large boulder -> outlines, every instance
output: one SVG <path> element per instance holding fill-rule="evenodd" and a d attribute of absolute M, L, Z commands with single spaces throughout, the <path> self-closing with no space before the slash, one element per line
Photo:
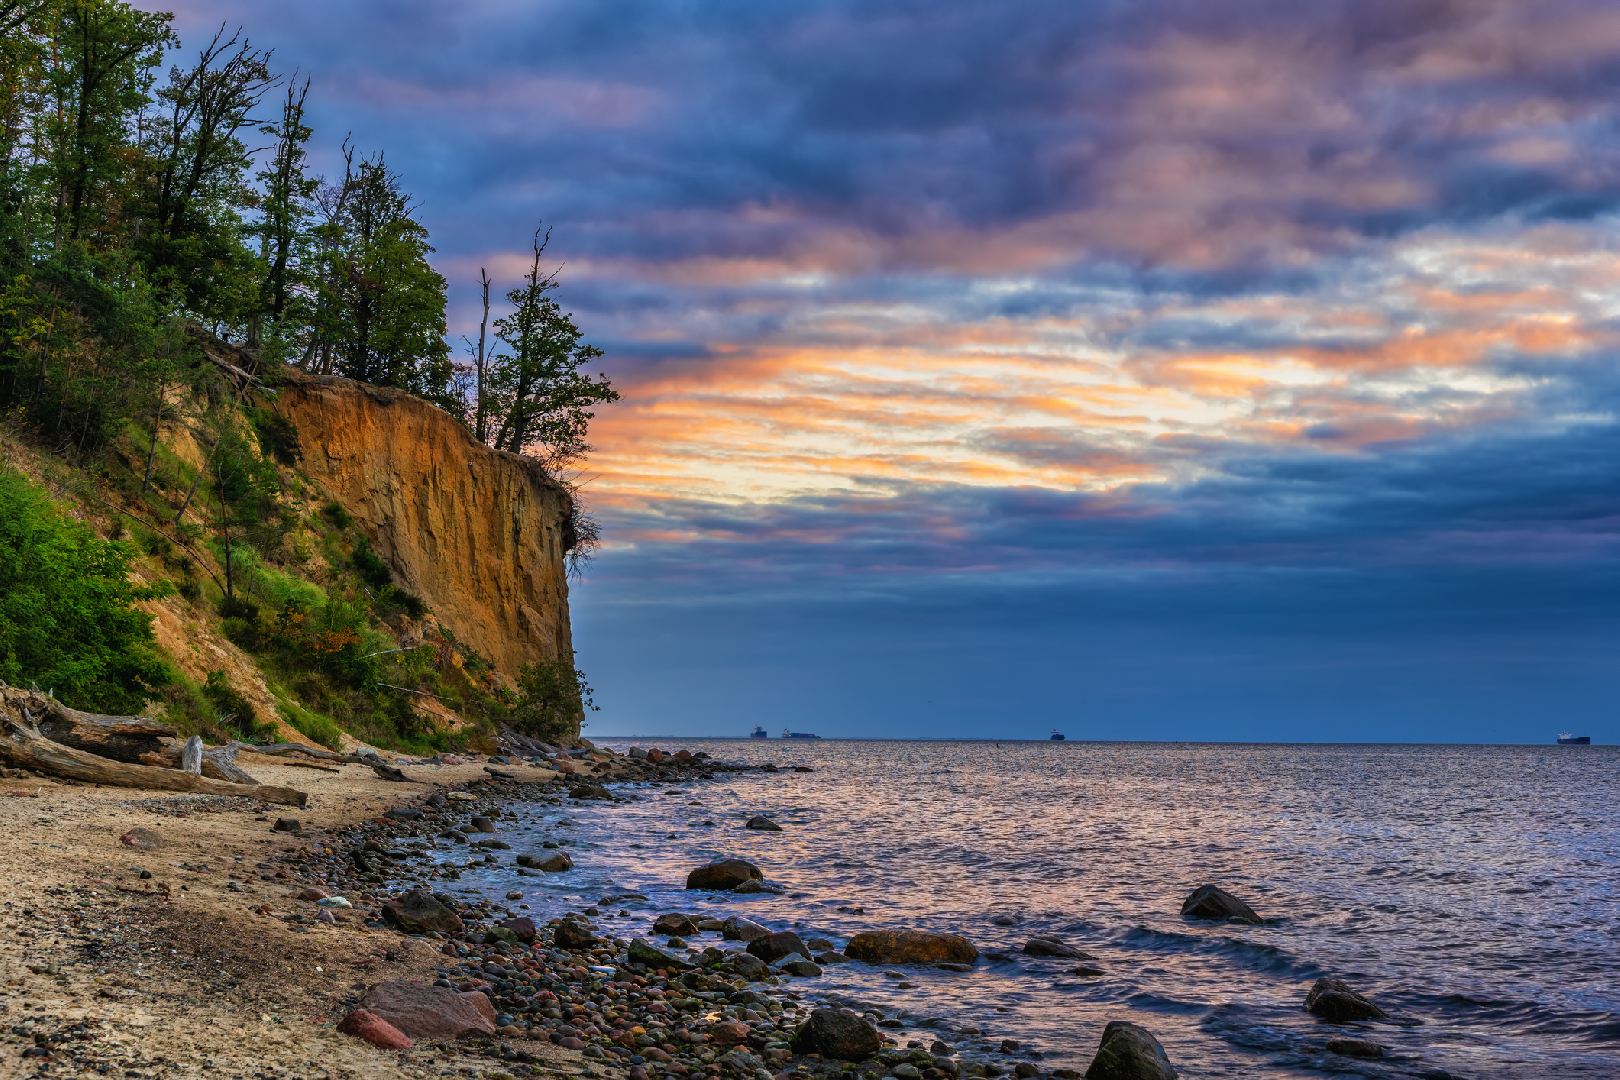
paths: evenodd
<path fill-rule="evenodd" d="M 688 970 L 696 966 L 693 962 L 668 950 L 660 948 L 640 937 L 631 939 L 628 949 L 628 958 L 631 963 L 645 964 L 649 969 Z"/>
<path fill-rule="evenodd" d="M 448 934 L 458 934 L 464 932 L 464 924 L 456 913 L 434 898 L 430 892 L 418 889 L 408 891 L 397 898 L 384 903 L 381 910 L 383 920 L 408 933 L 425 933 L 435 931 Z"/>
<path fill-rule="evenodd" d="M 359 1008 L 384 1021 L 410 1038 L 416 1040 L 454 1039 L 467 1034 L 494 1035 L 496 1027 L 469 998 L 448 987 L 436 987 L 401 981 L 382 982 L 371 989 L 359 1004 Z"/>
<path fill-rule="evenodd" d="M 512 933 L 518 941 L 525 945 L 532 945 L 536 939 L 537 929 L 531 918 L 521 916 L 501 921 L 500 926 Z"/>
<path fill-rule="evenodd" d="M 597 785 L 580 784 L 573 787 L 569 793 L 569 797 L 576 800 L 609 800 L 613 799 L 612 793 L 604 787 Z"/>
<path fill-rule="evenodd" d="M 550 853 L 543 852 L 519 855 L 516 861 L 519 866 L 540 870 L 547 873 L 560 873 L 573 869 L 573 862 L 570 856 L 564 852 L 558 851 Z"/>
<path fill-rule="evenodd" d="M 700 930 L 695 921 L 689 916 L 678 913 L 666 913 L 658 917 L 655 921 L 652 928 L 655 934 L 686 938 L 698 934 Z"/>
<path fill-rule="evenodd" d="M 691 871 L 687 879 L 686 888 L 730 891 L 748 880 L 763 880 L 763 871 L 745 860 L 732 858 L 717 860 Z"/>
<path fill-rule="evenodd" d="M 882 1045 L 880 1037 L 874 1027 L 864 1019 L 849 1012 L 833 1008 L 819 1008 L 814 1010 L 793 1036 L 790 1046 L 796 1054 L 819 1054 L 822 1058 L 853 1062 L 863 1061 L 879 1051 Z"/>
<path fill-rule="evenodd" d="M 875 964 L 932 964 L 944 962 L 971 964 L 978 959 L 978 951 L 966 938 L 959 935 L 925 931 L 899 930 L 895 931 L 871 931 L 858 934 L 850 940 L 843 952 L 852 959 Z"/>
<path fill-rule="evenodd" d="M 1181 911 L 1182 917 L 1187 918 L 1226 921 L 1237 921 L 1258 924 L 1263 921 L 1247 904 L 1212 884 L 1198 887 L 1184 901 Z"/>
<path fill-rule="evenodd" d="M 786 957 L 796 953 L 803 957 L 807 957 L 811 954 L 809 949 L 795 932 L 786 931 L 772 933 L 749 942 L 746 951 L 771 965 Z"/>
<path fill-rule="evenodd" d="M 1098 1051 L 1085 1074 L 1086 1080 L 1176 1080 L 1178 1075 L 1157 1039 L 1145 1029 L 1133 1023 L 1114 1020 L 1106 1025 Z"/>
<path fill-rule="evenodd" d="M 741 917 L 734 916 L 726 919 L 723 923 L 721 929 L 723 938 L 730 940 L 737 940 L 749 942 L 768 935 L 772 932 L 765 926 Z"/>
<path fill-rule="evenodd" d="M 1324 977 L 1316 981 L 1306 997 L 1305 1006 L 1308 1011 L 1321 1018 L 1336 1023 L 1345 1023 L 1388 1018 L 1388 1013 L 1354 990 L 1342 980 Z"/>
<path fill-rule="evenodd" d="M 1038 957 L 1047 957 L 1092 960 L 1096 958 L 1055 938 L 1043 937 L 1033 937 L 1027 941 L 1022 950 L 1025 954 Z"/>

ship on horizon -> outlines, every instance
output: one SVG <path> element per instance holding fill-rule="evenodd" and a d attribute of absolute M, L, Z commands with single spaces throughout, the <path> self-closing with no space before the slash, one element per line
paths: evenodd
<path fill-rule="evenodd" d="M 821 735 L 810 733 L 793 732 L 788 729 L 784 729 L 781 737 L 785 739 L 820 739 Z"/>
<path fill-rule="evenodd" d="M 1053 729 L 1049 739 L 1052 741 L 1065 741 L 1066 736 L 1056 729 Z"/>
<path fill-rule="evenodd" d="M 1557 739 L 1557 745 L 1590 745 L 1591 740 L 1589 736 L 1576 736 L 1567 732 L 1561 732 Z"/>
<path fill-rule="evenodd" d="M 765 739 L 769 738 L 767 731 L 762 725 L 757 725 L 748 736 L 752 739 Z"/>

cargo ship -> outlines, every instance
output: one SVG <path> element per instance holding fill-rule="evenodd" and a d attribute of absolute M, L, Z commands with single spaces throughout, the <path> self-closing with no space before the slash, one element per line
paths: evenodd
<path fill-rule="evenodd" d="M 1591 740 L 1589 736 L 1576 736 L 1566 732 L 1561 732 L 1558 737 L 1557 741 L 1558 745 L 1590 745 Z"/>
<path fill-rule="evenodd" d="M 1052 741 L 1064 741 L 1066 737 L 1062 733 L 1055 729 L 1054 728 L 1049 738 Z"/>
<path fill-rule="evenodd" d="M 818 734 L 793 732 L 785 728 L 781 737 L 785 739 L 818 739 L 822 738 Z"/>
<path fill-rule="evenodd" d="M 766 729 L 762 726 L 756 726 L 751 732 L 749 737 L 752 739 L 766 739 L 769 737 Z"/>

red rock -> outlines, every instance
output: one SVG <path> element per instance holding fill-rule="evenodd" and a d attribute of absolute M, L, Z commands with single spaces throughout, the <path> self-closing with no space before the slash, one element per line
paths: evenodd
<path fill-rule="evenodd" d="M 497 1015 L 487 995 L 480 991 L 462 992 L 460 996 L 468 1001 L 478 1012 L 482 1016 L 493 1025 L 497 1019 Z"/>
<path fill-rule="evenodd" d="M 642 1066 L 637 1065 L 630 1068 L 627 1075 L 627 1080 L 650 1080 L 646 1069 Z"/>
<path fill-rule="evenodd" d="M 301 891 L 298 895 L 298 899 L 306 901 L 317 901 L 325 898 L 330 895 L 326 891 L 316 887 L 309 887 Z"/>
<path fill-rule="evenodd" d="M 652 763 L 657 763 L 661 762 L 664 756 L 663 752 L 660 749 L 655 748 L 647 750 L 647 760 Z"/>
<path fill-rule="evenodd" d="M 446 987 L 434 987 L 402 981 L 387 981 L 374 986 L 360 1002 L 360 1007 L 382 1018 L 413 1039 L 453 1039 L 469 1033 L 492 1035 L 496 1032 L 492 1009 L 482 993 L 463 994 Z"/>
<path fill-rule="evenodd" d="M 737 1045 L 746 1042 L 750 1029 L 747 1024 L 736 1021 L 723 1021 L 713 1026 L 710 1031 L 711 1042 L 720 1045 Z"/>
<path fill-rule="evenodd" d="M 689 750 L 682 750 L 678 751 L 673 755 L 676 760 L 683 761 L 688 761 L 692 759 L 693 755 Z"/>
<path fill-rule="evenodd" d="M 158 833 L 143 827 L 135 827 L 119 837 L 121 843 L 130 848 L 142 851 L 156 850 L 164 846 L 164 842 Z"/>
<path fill-rule="evenodd" d="M 382 1049 L 407 1049 L 413 1046 L 413 1041 L 392 1024 L 364 1008 L 359 1008 L 350 1013 L 338 1026 L 339 1031 L 367 1042 Z"/>
<path fill-rule="evenodd" d="M 585 1044 L 581 1039 L 571 1036 L 567 1036 L 562 1038 L 557 1045 L 565 1049 L 574 1050 L 582 1050 Z"/>

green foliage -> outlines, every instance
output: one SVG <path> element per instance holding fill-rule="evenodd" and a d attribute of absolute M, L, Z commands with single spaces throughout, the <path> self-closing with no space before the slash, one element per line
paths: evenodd
<path fill-rule="evenodd" d="M 596 710 L 592 697 L 593 692 L 582 673 L 569 661 L 557 659 L 538 662 L 524 666 L 518 680 L 519 694 L 507 719 L 519 733 L 550 741 L 569 741 L 578 736 L 580 721 L 586 709 Z"/>
<path fill-rule="evenodd" d="M 86 527 L 66 517 L 27 481 L 11 472 L 0 472 L 0 679 L 16 685 L 38 684 L 75 708 L 112 713 L 135 713 L 171 676 L 155 650 L 150 617 L 132 606 L 135 601 L 164 594 L 162 589 L 137 587 L 128 579 L 129 550 L 122 544 L 101 541 Z"/>
<path fill-rule="evenodd" d="M 292 467 L 298 463 L 302 455 L 297 429 L 288 418 L 265 408 L 250 409 L 248 415 L 262 450 L 281 465 Z"/>
<path fill-rule="evenodd" d="M 245 741 L 252 741 L 259 735 L 261 726 L 255 711 L 250 702 L 230 685 L 224 672 L 220 670 L 210 670 L 201 689 L 203 696 L 218 710 L 207 733 L 212 735 L 238 737 Z"/>
<path fill-rule="evenodd" d="M 285 721 L 305 736 L 330 749 L 338 750 L 343 731 L 328 717 L 301 707 L 289 701 L 278 699 L 278 710 Z"/>
<path fill-rule="evenodd" d="M 350 528 L 353 524 L 353 519 L 339 503 L 333 501 L 326 504 L 321 511 L 323 517 L 338 529 L 343 530 Z"/>
<path fill-rule="evenodd" d="M 368 538 L 361 536 L 356 543 L 350 560 L 363 580 L 374 589 L 382 589 L 391 583 L 391 575 L 386 563 L 373 551 Z"/>

